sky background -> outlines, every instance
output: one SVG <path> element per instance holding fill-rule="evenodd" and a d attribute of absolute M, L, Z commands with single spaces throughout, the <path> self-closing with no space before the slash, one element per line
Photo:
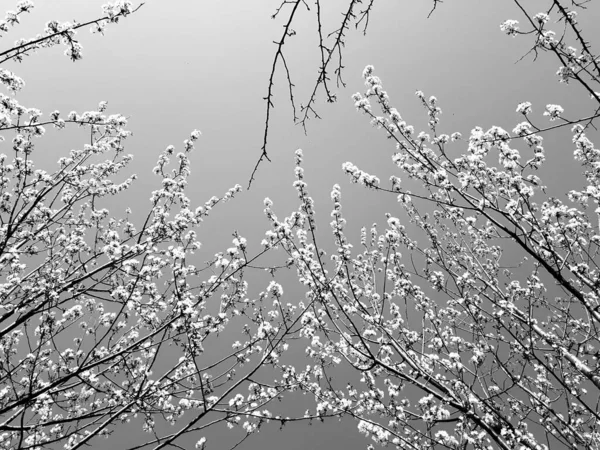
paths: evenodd
<path fill-rule="evenodd" d="M 351 184 L 340 168 L 347 160 L 385 180 L 395 173 L 390 157 L 396 148 L 354 108 L 350 95 L 364 89 L 361 73 L 366 64 L 373 64 L 394 105 L 408 123 L 425 132 L 427 117 L 414 94 L 417 89 L 436 96 L 443 111 L 441 129 L 449 134 L 457 130 L 466 136 L 475 125 L 487 129 L 496 124 L 510 131 L 522 119 L 514 112 L 518 103 L 529 100 L 534 106 L 534 124 L 545 123 L 541 113 L 547 103 L 562 104 L 569 118 L 588 113 L 591 102 L 578 87 L 558 84 L 555 74 L 558 65 L 550 55 L 542 54 L 535 63 L 530 56 L 517 63 L 530 47 L 529 37 L 512 39 L 501 32 L 498 25 L 506 19 L 524 19 L 511 1 L 454 0 L 441 3 L 430 19 L 426 19 L 433 2 L 423 0 L 392 0 L 375 2 L 367 35 L 352 29 L 348 32 L 344 54 L 346 88 L 339 89 L 337 104 L 324 104 L 322 94 L 316 107 L 323 120 L 310 120 L 306 136 L 301 127 L 293 125 L 284 72 L 278 69 L 268 148 L 272 163 L 262 162 L 252 187 L 231 203 L 218 207 L 199 232 L 206 258 L 230 246 L 232 232 L 237 229 L 257 249 L 268 224 L 263 215 L 263 198 L 270 197 L 280 218 L 298 207 L 293 184 L 293 153 L 298 147 L 304 149 L 306 178 L 320 218 L 320 235 L 328 236 L 331 187 L 340 183 L 349 237 L 358 238 L 359 227 L 385 221 L 383 213 L 401 214 L 393 196 L 383 196 Z M 188 192 L 195 207 L 239 182 L 245 188 L 260 152 L 264 127 L 267 85 L 274 54 L 288 9 L 276 20 L 269 19 L 280 2 L 270 0 L 148 1 L 139 11 L 116 26 L 108 26 L 104 37 L 80 30 L 84 59 L 74 64 L 62 54 L 64 47 L 45 50 L 17 65 L 5 66 L 24 78 L 27 86 L 17 97 L 24 106 L 40 108 L 46 115 L 56 109 L 62 112 L 93 110 L 102 99 L 108 101 L 108 113 L 120 113 L 130 118 L 129 127 L 135 135 L 127 141 L 126 151 L 134 155 L 133 171 L 141 178 L 111 209 L 116 216 L 127 207 L 141 211 L 159 180 L 150 173 L 160 152 L 169 144 L 180 146 L 194 128 L 204 133 L 191 157 L 193 170 Z M 349 450 L 365 448 L 368 442 L 359 435 L 353 422 L 331 422 L 319 426 L 292 425 L 280 433 L 261 433 L 243 444 L 242 449 L 277 448 L 343 448 Z M 296 102 L 306 102 L 316 80 L 319 60 L 313 0 L 307 0 L 312 11 L 301 10 L 293 27 L 297 33 L 284 48 L 296 90 Z M 22 18 L 22 23 L 0 41 L 5 48 L 18 38 L 34 36 L 42 31 L 45 22 L 52 19 L 85 21 L 98 17 L 104 0 L 38 0 L 32 13 Z M 546 135 L 547 164 L 543 178 L 553 196 L 579 185 L 569 134 L 564 131 Z M 34 154 L 38 168 L 52 168 L 56 160 L 84 142 L 75 132 L 50 133 Z M 326 31 L 336 30 L 347 0 L 326 0 L 323 24 Z M 599 10 L 594 6 L 580 19 L 584 30 L 592 33 Z M 123 430 L 117 437 L 135 443 L 137 430 Z M 547 2 L 527 1 L 532 13 L 538 12 Z M 199 435 L 181 442 L 191 447 Z M 119 448 L 112 440 L 108 446 L 95 448 Z M 464 149 L 455 145 L 456 157 Z M 214 444 L 207 448 L 226 448 Z"/>

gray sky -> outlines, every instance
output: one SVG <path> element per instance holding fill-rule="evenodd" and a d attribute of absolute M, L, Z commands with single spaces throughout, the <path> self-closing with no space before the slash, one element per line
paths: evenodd
<path fill-rule="evenodd" d="M 455 0 L 442 3 L 430 19 L 426 19 L 432 2 L 424 0 L 397 0 L 375 2 L 367 37 L 353 30 L 349 31 L 344 59 L 346 88 L 339 90 L 337 105 L 316 104 L 322 120 L 310 120 L 306 137 L 300 127 L 294 126 L 283 71 L 278 71 L 268 151 L 273 163 L 262 163 L 252 189 L 217 210 L 200 231 L 207 257 L 229 246 L 235 228 L 257 247 L 268 224 L 263 217 L 262 199 L 270 196 L 280 217 L 297 208 L 293 183 L 293 151 L 299 147 L 304 150 L 306 178 L 320 217 L 320 234 L 328 234 L 331 186 L 340 183 L 349 233 L 356 235 L 361 226 L 384 221 L 383 212 L 400 213 L 395 201 L 351 184 L 340 169 L 347 160 L 385 180 L 394 172 L 390 158 L 394 148 L 382 133 L 370 127 L 367 119 L 356 112 L 349 95 L 363 89 L 361 74 L 365 64 L 373 64 L 396 108 L 417 130 L 426 129 L 427 117 L 413 93 L 418 89 L 437 97 L 443 110 L 441 128 L 446 132 L 460 131 L 465 137 L 476 124 L 486 129 L 496 124 L 510 131 L 521 119 L 514 110 L 521 101 L 533 102 L 536 123 L 545 123 L 541 115 L 547 102 L 562 104 L 569 118 L 587 110 L 587 97 L 577 89 L 559 85 L 554 74 L 558 66 L 550 55 L 542 55 L 534 64 L 530 56 L 516 63 L 528 50 L 529 38 L 508 38 L 498 27 L 506 19 L 522 19 L 512 3 L 486 0 Z M 245 187 L 262 145 L 267 83 L 275 47 L 271 42 L 279 39 L 284 17 L 271 21 L 278 0 L 148 1 L 141 10 L 118 25 L 108 27 L 104 37 L 80 31 L 85 59 L 74 64 L 62 55 L 63 48 L 43 51 L 18 66 L 7 67 L 25 79 L 26 87 L 18 96 L 20 103 L 46 112 L 94 109 L 100 100 L 108 100 L 108 113 L 120 113 L 130 117 L 129 127 L 134 133 L 126 149 L 135 156 L 134 171 L 141 177 L 137 184 L 112 211 L 116 215 L 127 206 L 142 209 L 157 181 L 150 173 L 158 155 L 169 144 L 179 145 L 197 127 L 203 134 L 192 157 L 192 180 L 188 191 L 195 206 L 239 183 Z M 329 448 L 360 449 L 368 445 L 350 422 L 331 422 L 320 426 L 290 425 L 284 433 L 263 433 L 246 442 L 242 448 Z M 297 33 L 285 48 L 299 104 L 307 99 L 317 77 L 318 59 L 314 13 L 302 10 L 295 28 Z M 2 42 L 5 47 L 17 38 L 37 35 L 49 19 L 83 21 L 98 17 L 103 0 L 37 0 L 35 10 Z M 556 133 L 546 137 L 547 164 L 545 182 L 557 195 L 567 182 L 576 182 L 569 133 Z M 50 136 L 35 156 L 39 168 L 52 163 L 82 142 L 69 131 L 70 135 Z M 341 0 L 327 0 L 324 27 L 333 32 L 346 2 Z M 118 439 L 136 439 L 132 429 L 125 431 Z M 541 5 L 546 2 L 530 1 L 527 5 Z M 183 442 L 191 445 L 199 435 Z M 574 170 L 564 169 L 567 161 Z"/>

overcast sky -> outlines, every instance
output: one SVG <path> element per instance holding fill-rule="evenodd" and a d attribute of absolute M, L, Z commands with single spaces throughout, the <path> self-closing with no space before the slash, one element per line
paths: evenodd
<path fill-rule="evenodd" d="M 384 180 L 394 173 L 390 158 L 395 148 L 354 109 L 350 94 L 363 90 L 361 72 L 366 64 L 373 64 L 399 113 L 418 130 L 426 128 L 427 117 L 413 93 L 417 90 L 436 96 L 443 111 L 441 129 L 448 133 L 459 131 L 466 136 L 476 124 L 486 129 L 495 124 L 510 130 L 521 120 L 514 110 L 519 102 L 532 101 L 539 123 L 546 103 L 557 103 L 565 107 L 567 118 L 586 110 L 587 97 L 577 89 L 559 85 L 554 74 L 558 64 L 547 54 L 534 63 L 530 56 L 516 63 L 529 49 L 530 40 L 509 38 L 500 31 L 499 24 L 507 19 L 523 19 L 510 1 L 454 0 L 441 3 L 431 18 L 427 19 L 432 2 L 425 0 L 389 0 L 375 3 L 367 36 L 353 30 L 349 31 L 344 57 L 346 87 L 338 90 L 338 104 L 316 103 L 322 119 L 309 121 L 306 136 L 300 127 L 294 125 L 282 70 L 278 71 L 268 151 L 273 163 L 262 163 L 252 189 L 219 209 L 204 225 L 200 237 L 205 245 L 206 257 L 229 246 L 233 230 L 238 230 L 257 246 L 268 225 L 262 214 L 262 200 L 270 196 L 280 217 L 297 208 L 293 183 L 293 150 L 304 149 L 306 178 L 321 218 L 321 234 L 328 231 L 331 186 L 340 183 L 349 232 L 357 234 L 361 226 L 384 221 L 383 212 L 400 213 L 395 201 L 350 184 L 340 169 L 347 160 Z M 107 27 L 105 37 L 79 32 L 84 46 L 84 60 L 74 63 L 62 55 L 63 48 L 43 51 L 19 65 L 8 67 L 26 80 L 26 87 L 18 96 L 21 103 L 48 112 L 94 109 L 100 100 L 109 101 L 108 113 L 120 113 L 130 117 L 129 127 L 134 133 L 126 148 L 135 157 L 134 170 L 141 179 L 121 203 L 113 206 L 114 216 L 128 206 L 142 210 L 157 182 L 150 172 L 158 155 L 169 144 L 179 145 L 195 127 L 204 133 L 192 158 L 192 177 L 189 193 L 195 206 L 237 184 L 246 186 L 262 145 L 267 84 L 273 57 L 287 10 L 276 21 L 269 18 L 280 2 L 269 0 L 183 0 L 171 1 L 149 0 L 138 12 L 117 26 Z M 367 444 L 350 422 L 331 422 L 325 425 L 289 427 L 286 432 L 269 434 L 263 433 L 246 442 L 242 448 L 326 448 L 363 449 Z M 297 32 L 285 49 L 299 103 L 307 99 L 316 79 L 318 66 L 316 27 L 312 0 L 307 0 L 312 11 L 302 10 L 294 27 Z M 18 38 L 35 36 L 49 19 L 84 21 L 98 17 L 103 0 L 39 0 L 33 12 L 1 42 L 5 47 Z M 558 193 L 572 175 L 572 150 L 568 133 L 547 136 L 548 165 L 546 183 Z M 79 144 L 72 136 L 48 137 L 51 143 L 36 156 L 39 167 L 50 164 Z M 324 29 L 334 31 L 348 0 L 326 0 Z M 136 439 L 133 432 L 119 434 L 119 439 Z M 527 1 L 527 5 L 542 5 L 547 2 Z M 113 441 L 106 448 L 120 448 Z"/>

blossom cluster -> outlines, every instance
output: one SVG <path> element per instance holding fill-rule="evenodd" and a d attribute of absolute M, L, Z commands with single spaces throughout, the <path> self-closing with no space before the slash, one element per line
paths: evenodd
<path fill-rule="evenodd" d="M 171 144 L 159 154 L 155 169 L 157 185 L 146 206 L 116 211 L 114 198 L 122 195 L 136 183 L 137 175 L 125 175 L 134 158 L 124 150 L 131 133 L 124 115 L 107 113 L 108 103 L 103 101 L 93 111 L 61 113 L 58 109 L 45 116 L 41 110 L 21 105 L 14 96 L 26 83 L 10 70 L 0 69 L 0 82 L 8 92 L 0 95 L 0 131 L 9 140 L 1 142 L 0 155 L 0 400 L 0 449 L 82 448 L 110 435 L 119 424 L 139 421 L 148 435 L 147 444 L 169 445 L 183 435 L 196 431 L 192 424 L 207 417 L 250 435 L 273 419 L 283 423 L 288 419 L 274 413 L 271 404 L 292 387 L 288 381 L 279 386 L 256 375 L 265 365 L 286 372 L 279 361 L 289 349 L 288 339 L 298 334 L 303 309 L 285 300 L 282 285 L 271 281 L 257 297 L 250 294 L 246 273 L 257 270 L 253 263 L 272 248 L 269 244 L 252 253 L 247 239 L 236 231 L 228 249 L 210 256 L 203 253 L 200 237 L 203 223 L 219 205 L 235 199 L 242 191 L 240 184 L 198 205 L 188 195 L 193 150 L 202 133 L 194 129 L 183 142 L 180 151 Z M 15 47 L 5 52 L 3 62 L 18 61 L 40 49 L 64 43 L 71 60 L 81 59 L 81 49 L 75 31 L 91 24 L 95 32 L 137 11 L 129 0 L 104 5 L 101 18 L 84 24 L 48 22 L 43 35 L 17 42 Z M 86 130 L 87 141 L 59 159 L 55 168 L 45 170 L 34 165 L 40 140 L 51 130 L 62 134 L 74 128 Z M 18 24 L 22 14 L 34 8 L 31 1 L 21 1 L 0 25 L 1 33 Z M 215 344 L 225 336 L 236 340 L 229 352 L 215 351 Z M 276 240 L 298 225 L 275 228 Z M 166 424 L 177 428 L 177 432 L 164 434 Z M 207 438 L 198 439 L 197 448 L 205 448 Z"/>
<path fill-rule="evenodd" d="M 285 380 L 315 398 L 314 414 L 354 417 L 360 432 L 378 444 L 398 448 L 532 448 L 597 448 L 600 442 L 595 399 L 600 386 L 597 352 L 600 342 L 596 329 L 600 319 L 600 272 L 597 259 L 600 249 L 600 231 L 597 225 L 600 197 L 598 163 L 600 156 L 583 124 L 573 123 L 571 129 L 575 161 L 582 164 L 584 188 L 568 192 L 570 205 L 556 198 L 536 200 L 545 194 L 540 174 L 546 160 L 542 128 L 534 126 L 532 103 L 520 103 L 516 110 L 526 118 L 510 132 L 496 125 L 486 130 L 475 126 L 466 140 L 457 132 L 446 134 L 438 131 L 441 111 L 437 98 L 416 94 L 426 112 L 428 130 L 417 133 L 394 108 L 372 66 L 364 68 L 367 92 L 351 96 L 356 107 L 397 144 L 392 161 L 404 177 L 414 180 L 409 191 L 399 176 L 392 175 L 390 188 L 348 161 L 342 168 L 353 183 L 395 195 L 404 210 L 403 219 L 389 214 L 384 231 L 376 225 L 362 229 L 358 251 L 346 235 L 340 185 L 332 187 L 332 236 L 337 250 L 329 256 L 316 243 L 314 205 L 303 177 L 301 152 L 297 152 L 296 186 L 301 204 L 297 212 L 285 220 L 286 230 L 272 235 L 288 255 L 306 292 L 300 335 L 306 340 L 306 354 L 314 363 L 301 370 L 289 367 Z M 543 115 L 566 124 L 563 107 L 549 103 Z M 465 146 L 464 154 L 451 158 L 448 148 L 452 143 Z M 508 252 L 504 241 L 509 239 L 524 256 L 513 263 L 515 251 Z M 275 228 L 281 227 L 268 201 L 267 216 Z M 347 368 L 361 377 L 359 383 L 348 383 Z M 549 21 L 544 14 L 534 18 L 541 28 Z M 374 98 L 384 115 L 378 117 L 370 100 Z"/>

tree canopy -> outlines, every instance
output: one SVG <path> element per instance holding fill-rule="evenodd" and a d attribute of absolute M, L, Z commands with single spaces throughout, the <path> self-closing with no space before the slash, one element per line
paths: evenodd
<path fill-rule="evenodd" d="M 83 57 L 80 29 L 104 34 L 151 6 L 124 1 L 104 5 L 100 16 L 84 22 L 47 22 L 42 33 L 1 51 L 0 82 L 6 91 L 0 97 L 0 449 L 96 448 L 104 437 L 113 446 L 135 449 L 238 447 L 248 444 L 259 431 L 277 432 L 269 423 L 304 427 L 319 420 L 326 425 L 349 420 L 376 445 L 400 449 L 599 449 L 600 379 L 598 325 L 600 321 L 600 153 L 593 144 L 600 110 L 600 58 L 583 24 L 594 23 L 595 7 L 587 2 L 541 1 L 533 7 L 514 0 L 514 18 L 501 18 L 496 32 L 527 41 L 526 61 L 554 57 L 556 84 L 578 99 L 574 113 L 556 103 L 518 102 L 510 132 L 497 125 L 460 131 L 445 129 L 440 99 L 418 90 L 412 100 L 423 109 L 422 125 L 397 105 L 374 66 L 367 64 L 362 73 L 366 91 L 352 94 L 353 105 L 385 139 L 377 146 L 390 147 L 392 174 L 387 181 L 347 160 L 340 169 L 351 182 L 369 190 L 370 199 L 391 198 L 389 213 L 369 220 L 357 237 L 350 235 L 342 204 L 359 207 L 355 187 L 332 184 L 329 220 L 316 213 L 328 200 L 311 198 L 305 161 L 312 157 L 298 148 L 293 155 L 296 206 L 263 199 L 264 229 L 257 243 L 245 237 L 239 216 L 227 246 L 209 257 L 203 249 L 199 232 L 224 207 L 236 210 L 241 184 L 207 200 L 190 191 L 192 157 L 202 133 L 193 128 L 179 147 L 168 145 L 157 157 L 147 204 L 119 204 L 139 182 L 125 145 L 132 139 L 128 116 L 109 112 L 107 101 L 86 112 L 44 112 L 17 99 L 26 82 L 11 68 L 35 63 L 36 54 L 60 46 L 74 63 Z M 309 118 L 331 119 L 316 112 L 318 101 L 334 102 L 345 87 L 343 53 L 349 31 L 367 32 L 376 1 L 344 0 L 341 19 L 332 32 L 325 29 L 322 1 L 285 0 L 274 11 L 273 18 L 284 25 L 268 73 L 262 145 L 247 184 L 262 176 L 258 166 L 270 160 L 267 144 L 273 129 L 274 82 L 283 77 L 294 121 L 305 130 Z M 284 51 L 301 23 L 300 9 L 316 19 L 318 67 L 306 101 L 298 104 L 293 69 Z M 69 133 L 79 139 L 78 148 L 62 153 L 56 165 L 34 165 L 49 135 Z M 563 173 L 578 175 L 566 183 L 547 169 L 567 138 L 573 156 Z M 35 7 L 25 0 L 0 23 L 0 32 L 7 36 Z M 232 430 L 233 444 L 210 437 L 218 427 Z M 120 445 L 119 432 L 136 428 L 136 442 Z M 434 0 L 427 14 L 455 6 Z M 296 401 L 304 393 L 310 401 Z"/>

